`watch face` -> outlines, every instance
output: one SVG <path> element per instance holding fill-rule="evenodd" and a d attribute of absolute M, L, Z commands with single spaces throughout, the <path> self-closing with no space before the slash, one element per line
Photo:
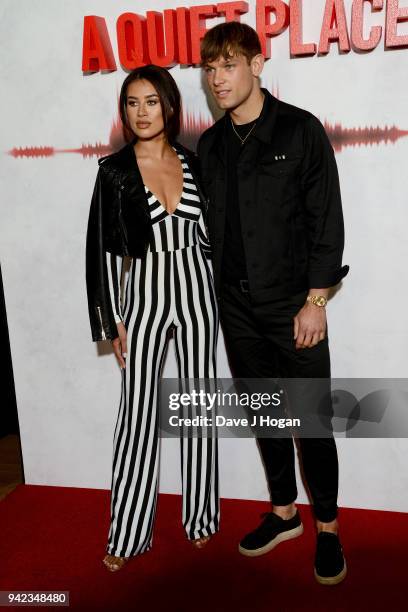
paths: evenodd
<path fill-rule="evenodd" d="M 326 302 L 326 300 L 323 296 L 319 296 L 316 300 L 317 305 L 321 306 L 325 306 Z"/>

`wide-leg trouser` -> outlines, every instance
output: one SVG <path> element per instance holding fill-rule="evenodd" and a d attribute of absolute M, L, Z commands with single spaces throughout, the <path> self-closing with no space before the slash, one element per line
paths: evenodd
<path fill-rule="evenodd" d="M 253 304 L 249 295 L 232 286 L 224 286 L 220 302 L 220 316 L 227 349 L 234 376 L 238 378 L 273 378 L 277 377 L 330 379 L 330 360 L 328 336 L 314 347 L 302 349 L 295 349 L 293 318 L 305 302 L 307 291 L 292 297 L 262 304 Z M 334 437 L 330 431 L 325 438 L 299 437 L 299 441 L 305 477 L 312 497 L 315 518 L 328 523 L 337 516 L 338 474 L 338 458 Z M 257 439 L 265 468 L 273 504 L 286 506 L 297 498 L 293 438 L 264 438 Z"/>
<path fill-rule="evenodd" d="M 126 367 L 122 372 L 122 386 L 119 410 L 113 439 L 113 465 L 111 489 L 111 519 L 106 552 L 118 556 L 131 556 L 147 552 L 151 547 L 158 488 L 159 458 L 159 411 L 157 399 L 158 381 L 167 343 L 169 329 L 174 326 L 176 354 L 180 378 L 216 378 L 216 347 L 218 331 L 218 312 L 209 265 L 199 245 L 168 252 L 148 253 L 146 259 L 133 259 L 126 288 L 124 312 L 128 348 Z M 195 539 L 219 531 L 218 455 L 216 435 L 208 437 L 181 437 L 182 511 L 182 523 L 188 539 Z"/>

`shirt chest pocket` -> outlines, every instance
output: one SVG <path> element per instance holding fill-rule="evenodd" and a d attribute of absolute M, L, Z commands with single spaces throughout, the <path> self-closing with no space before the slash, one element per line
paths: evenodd
<path fill-rule="evenodd" d="M 269 152 L 260 159 L 258 166 L 259 175 L 274 178 L 287 177 L 296 173 L 300 166 L 301 159 L 301 155 L 275 151 L 277 152 Z"/>

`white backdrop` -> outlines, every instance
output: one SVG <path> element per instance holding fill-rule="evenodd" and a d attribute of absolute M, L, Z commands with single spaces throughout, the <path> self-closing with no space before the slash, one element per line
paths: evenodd
<path fill-rule="evenodd" d="M 145 2 L 117 0 L 77 1 L 33 0 L 1 1 L 0 35 L 2 64 L 1 129 L 1 258 L 25 469 L 27 483 L 102 488 L 110 487 L 113 430 L 120 398 L 120 371 L 107 343 L 92 343 L 85 291 L 85 236 L 91 194 L 97 169 L 97 156 L 85 157 L 79 153 L 57 153 L 47 157 L 7 155 L 12 148 L 50 146 L 59 149 L 75 149 L 89 143 L 108 143 L 112 124 L 117 118 L 117 96 L 125 75 L 118 62 L 115 25 L 118 15 L 129 10 L 143 15 L 147 9 L 176 8 L 170 1 Z M 346 146 L 336 153 L 342 188 L 346 233 L 345 262 L 352 270 L 328 307 L 333 376 L 340 377 L 406 377 L 407 293 L 405 267 L 408 257 L 406 194 L 405 181 L 408 139 L 403 137 L 391 142 L 384 139 Z M 266 63 L 262 83 L 283 100 L 310 110 L 321 119 L 346 128 L 395 126 L 408 130 L 407 48 L 385 52 L 382 43 L 372 53 L 340 55 L 335 44 L 327 57 L 289 59 L 288 30 L 272 42 L 274 56 Z M 408 510 L 407 440 L 342 440 L 338 440 L 340 467 L 339 506 Z M 225 497 L 268 499 L 266 482 L 254 440 L 220 440 L 221 495 Z M 93 14 L 105 17 L 118 67 L 116 72 L 83 76 L 81 69 L 83 16 Z M 171 71 L 181 89 L 185 111 L 210 119 L 199 69 L 175 67 Z M 178 442 L 165 440 L 162 446 L 161 492 L 180 492 Z M 304 2 L 304 40 L 318 42 L 325 1 Z M 221 335 L 218 352 L 220 376 L 230 376 Z M 173 347 L 170 343 L 164 376 L 176 375 Z M 249 12 L 241 19 L 255 26 L 254 2 Z M 384 24 L 384 13 L 377 13 L 366 22 Z M 299 502 L 307 501 L 299 478 Z M 408 33 L 408 24 L 399 25 L 399 33 Z M 345 1 L 348 20 L 352 1 Z"/>

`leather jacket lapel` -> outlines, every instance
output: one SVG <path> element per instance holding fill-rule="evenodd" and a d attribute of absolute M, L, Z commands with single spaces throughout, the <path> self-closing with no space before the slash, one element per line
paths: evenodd
<path fill-rule="evenodd" d="M 117 171 L 118 189 L 126 194 L 126 198 L 121 198 L 124 205 L 128 204 L 132 202 L 142 206 L 145 213 L 150 219 L 148 203 L 141 175 L 133 145 L 135 140 L 127 144 L 117 153 L 113 166 Z"/>

